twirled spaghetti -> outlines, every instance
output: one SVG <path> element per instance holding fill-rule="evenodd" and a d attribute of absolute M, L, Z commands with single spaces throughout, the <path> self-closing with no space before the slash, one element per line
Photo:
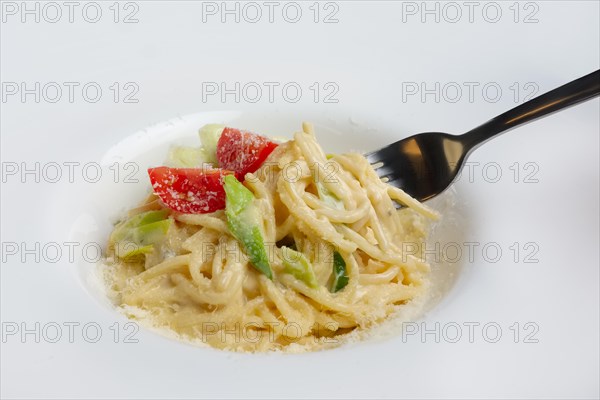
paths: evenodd
<path fill-rule="evenodd" d="M 170 213 L 168 217 L 172 222 L 160 251 L 124 261 L 115 256 L 115 244 L 109 242 L 105 272 L 116 303 L 132 317 L 140 318 L 154 326 L 167 328 L 186 338 L 199 340 L 217 348 L 251 351 L 286 349 L 292 344 L 311 350 L 326 346 L 354 330 L 368 328 L 385 319 L 425 290 L 429 268 L 426 262 L 408 253 L 402 244 L 421 242 L 425 234 L 425 220 L 437 218 L 437 214 L 400 190 L 381 181 L 363 156 L 356 153 L 327 156 L 318 144 L 311 126 L 304 123 L 303 131 L 295 134 L 294 139 L 278 146 L 258 171 L 246 174 L 244 184 L 254 195 L 261 219 L 260 227 L 273 272 L 272 280 L 251 266 L 245 251 L 231 231 L 224 210 L 203 214 Z M 308 284 L 284 267 L 284 245 L 304 255 L 316 280 L 315 286 Z M 163 205 L 153 193 L 138 207 L 130 211 L 130 216 L 149 211 L 165 209 Z M 345 264 L 346 280 L 342 290 L 331 291 L 336 261 Z M 330 200 L 318 195 L 323 191 L 330 193 Z M 408 207 L 397 211 L 395 201 Z"/>

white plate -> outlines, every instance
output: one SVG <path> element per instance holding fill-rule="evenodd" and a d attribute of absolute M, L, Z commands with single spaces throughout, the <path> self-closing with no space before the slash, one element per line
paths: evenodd
<path fill-rule="evenodd" d="M 150 191 L 146 170 L 150 167 L 164 165 L 170 146 L 175 145 L 198 146 L 200 142 L 197 131 L 199 127 L 209 123 L 218 123 L 230 126 L 241 127 L 290 140 L 292 133 L 301 129 L 301 124 L 290 126 L 295 116 L 230 111 L 201 113 L 177 118 L 133 134 L 112 147 L 101 160 L 102 174 L 111 179 L 100 179 L 92 188 L 78 187 L 74 191 L 66 193 L 68 198 L 83 206 L 82 212 L 74 213 L 74 222 L 71 228 L 69 242 L 86 243 L 86 250 L 74 253 L 73 272 L 89 294 L 110 309 L 114 308 L 108 298 L 100 266 L 103 262 L 95 249 L 105 249 L 107 239 L 116 221 L 122 219 L 128 209 L 135 207 Z M 439 302 L 452 286 L 466 260 L 455 252 L 461 251 L 457 244 L 464 242 L 470 228 L 469 213 L 464 207 L 465 199 L 457 198 L 456 191 L 452 188 L 429 203 L 444 216 L 444 220 L 431 225 L 428 250 L 433 252 L 427 257 L 432 267 L 432 287 L 427 294 L 410 306 L 406 306 L 396 318 L 369 332 L 372 337 L 381 338 L 401 334 L 403 321 L 415 321 Z M 357 139 L 362 131 L 375 133 L 375 129 L 342 119 L 335 122 L 330 118 L 321 121 L 317 115 L 306 115 L 315 126 L 320 143 L 327 152 L 362 149 L 368 144 L 349 147 L 351 140 L 341 144 L 339 139 L 345 135 Z M 393 137 L 394 131 L 376 133 L 382 136 Z"/>
<path fill-rule="evenodd" d="M 415 132 L 433 130 L 460 133 L 515 105 L 513 83 L 519 87 L 517 102 L 537 86 L 538 94 L 599 68 L 598 2 L 519 2 L 518 24 L 510 3 L 499 3 L 503 19 L 493 24 L 474 14 L 475 22 L 459 21 L 421 22 L 420 8 L 413 18 L 406 8 L 422 2 L 338 2 L 338 24 L 315 24 L 307 17 L 298 23 L 221 23 L 214 18 L 202 23 L 202 3 L 137 2 L 139 24 L 115 24 L 107 2 L 101 23 L 22 23 L 13 19 L 2 25 L 2 82 L 97 82 L 105 91 L 99 103 L 34 101 L 11 97 L 2 103 L 2 169 L 40 164 L 49 174 L 52 162 L 59 163 L 64 177 L 55 184 L 31 175 L 4 175 L 2 186 L 1 346 L 1 397 L 141 397 L 145 398 L 286 397 L 598 397 L 599 353 L 599 210 L 599 103 L 597 99 L 513 131 L 481 147 L 469 158 L 470 166 L 454 187 L 457 199 L 455 245 L 443 234 L 448 252 L 460 249 L 462 269 L 451 289 L 431 311 L 405 334 L 322 352 L 299 355 L 245 355 L 194 347 L 130 325 L 97 292 L 77 259 L 85 242 L 100 241 L 120 207 L 132 204 L 145 185 L 125 183 L 125 162 L 154 163 L 167 153 L 163 145 L 173 140 L 193 140 L 193 132 L 201 123 L 224 121 L 265 134 L 289 136 L 304 119 L 316 122 L 323 145 L 336 151 L 373 149 Z M 222 102 L 216 96 L 202 102 L 202 82 L 297 82 L 304 90 L 301 101 Z M 451 93 L 403 98 L 401 90 L 422 82 L 450 90 L 454 81 L 465 90 L 464 82 L 493 83 L 504 91 L 495 103 L 476 91 L 472 103 L 466 96 L 453 103 Z M 89 184 L 81 175 L 81 166 L 92 161 L 109 166 L 118 161 L 119 183 L 114 184 L 115 169 L 104 168 L 101 181 Z M 113 102 L 112 83 L 136 82 L 138 103 Z M 324 83 L 337 83 L 336 103 L 323 103 Z M 79 162 L 73 183 L 67 182 L 65 162 Z M 309 87 L 319 81 L 321 93 L 317 104 Z M 76 258 L 69 260 L 67 244 L 75 238 Z M 64 252 L 53 262 L 54 242 Z M 538 23 L 524 23 L 524 18 L 534 12 Z M 301 3 L 306 17 L 312 16 L 309 3 Z M 91 344 L 96 328 L 102 329 L 97 342 Z M 38 244 L 38 254 L 22 252 Z M 142 167 L 134 176 L 144 182 Z M 52 344 L 58 326 L 62 335 Z M 74 326 L 71 342 L 68 325 Z M 472 260 L 467 249 L 475 248 Z"/>

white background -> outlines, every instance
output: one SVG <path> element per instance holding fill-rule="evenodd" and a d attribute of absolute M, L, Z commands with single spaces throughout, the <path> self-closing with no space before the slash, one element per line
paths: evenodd
<path fill-rule="evenodd" d="M 241 110 L 256 121 L 253 130 L 288 136 L 290 132 L 273 132 L 272 116 L 288 115 L 291 127 L 313 115 L 323 124 L 368 126 L 372 129 L 324 140 L 333 151 L 371 149 L 421 130 L 461 133 L 523 101 L 527 93 L 539 94 L 600 68 L 600 10 L 598 1 L 476 2 L 471 10 L 465 3 L 343 1 L 320 5 L 316 23 L 313 2 L 298 2 L 302 15 L 298 23 L 287 22 L 296 14 L 282 14 L 285 3 L 278 3 L 270 23 L 267 6 L 259 2 L 262 18 L 253 24 L 254 11 L 239 3 L 239 23 L 233 14 L 206 14 L 222 3 L 139 1 L 120 5 L 116 23 L 113 2 L 98 2 L 103 16 L 94 24 L 95 12 L 79 2 L 69 23 L 69 8 L 58 2 L 62 17 L 55 23 L 56 10 L 32 1 L 26 5 L 40 14 L 23 14 L 22 2 L 3 2 L 1 36 L 1 154 L 4 172 L 9 165 L 99 161 L 112 146 L 139 129 L 186 114 L 218 110 Z M 599 397 L 598 181 L 599 103 L 596 99 L 502 136 L 478 150 L 469 160 L 475 164 L 498 163 L 504 176 L 495 184 L 478 170 L 471 182 L 463 178 L 455 187 L 468 213 L 467 240 L 500 243 L 505 253 L 499 263 L 488 263 L 480 256 L 465 268 L 451 292 L 424 320 L 432 328 L 436 323 L 495 322 L 503 329 L 502 341 L 488 344 L 479 333 L 472 344 L 464 338 L 457 343 L 414 336 L 403 342 L 402 337 L 307 355 L 238 355 L 191 347 L 140 329 L 136 336 L 140 343 L 114 343 L 110 325 L 127 322 L 113 310 L 99 306 L 64 259 L 57 263 L 5 253 L 5 243 L 41 244 L 66 241 L 80 203 L 66 194 L 91 188 L 84 182 L 35 182 L 31 175 L 3 175 L 1 202 L 2 267 L 0 271 L 2 328 L 1 397 L 156 397 L 582 397 Z M 4 335 L 9 326 L 33 328 L 36 323 L 96 322 L 104 331 L 99 343 L 87 343 L 77 330 L 73 343 L 36 341 L 34 335 Z M 272 104 L 265 89 L 259 102 L 203 94 L 207 82 L 226 82 L 229 88 L 250 82 L 300 85 L 303 91 L 298 103 L 289 102 L 276 88 Z M 538 244 L 537 263 L 514 262 L 508 246 L 513 242 Z M 24 82 L 29 89 L 55 81 L 63 87 L 62 97 L 53 104 L 54 92 L 25 95 L 6 92 Z M 510 325 L 536 323 L 538 343 L 514 342 Z M 513 163 L 537 165 L 536 183 L 514 182 Z M 323 91 L 315 101 L 312 83 L 334 84 L 336 104 L 325 102 Z M 95 104 L 83 98 L 81 87 L 91 81 L 104 90 Z M 126 82 L 137 87 L 136 103 L 124 103 Z M 434 92 L 424 96 L 406 92 L 423 84 Z M 77 82 L 72 103 L 63 82 Z M 117 82 L 122 91 L 116 101 L 110 87 Z M 136 23 L 122 22 L 131 11 Z M 331 12 L 335 23 L 322 22 Z M 462 88 L 461 98 L 452 90 Z"/>

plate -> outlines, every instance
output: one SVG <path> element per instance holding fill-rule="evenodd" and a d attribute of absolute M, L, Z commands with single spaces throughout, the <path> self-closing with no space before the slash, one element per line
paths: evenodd
<path fill-rule="evenodd" d="M 199 146 L 198 128 L 206 124 L 215 123 L 246 129 L 289 140 L 294 132 L 301 130 L 300 121 L 293 128 L 289 125 L 295 118 L 291 115 L 264 115 L 239 111 L 224 111 L 192 114 L 161 123 L 130 135 L 110 149 L 100 160 L 102 175 L 111 179 L 101 179 L 91 188 L 80 187 L 68 196 L 84 206 L 80 214 L 74 216 L 74 222 L 70 234 L 70 242 L 83 243 L 81 247 L 87 249 L 74 255 L 73 271 L 86 291 L 104 306 L 114 309 L 106 292 L 106 284 L 102 275 L 103 259 L 96 254 L 104 254 L 107 241 L 115 223 L 123 218 L 127 210 L 136 206 L 148 195 L 150 188 L 146 172 L 148 168 L 164 164 L 172 145 Z M 463 251 L 455 244 L 464 242 L 470 225 L 468 211 L 462 205 L 466 202 L 456 195 L 456 190 L 451 189 L 428 203 L 445 217 L 442 221 L 433 223 L 424 253 L 414 255 L 426 257 L 432 266 L 431 288 L 426 295 L 401 309 L 396 317 L 369 331 L 369 337 L 381 339 L 401 334 L 403 323 L 418 319 L 428 310 L 434 307 L 450 290 L 465 263 L 459 252 Z M 321 120 L 316 114 L 309 120 L 314 124 L 319 142 L 327 153 L 342 151 L 357 151 L 368 147 L 366 142 L 361 145 L 359 139 L 353 146 L 350 140 L 341 145 L 340 138 L 348 135 L 352 138 L 360 138 L 361 131 L 392 138 L 394 131 L 380 131 L 343 118 L 335 122 L 331 117 Z M 173 337 L 173 333 L 165 330 L 156 330 L 168 337 Z"/>

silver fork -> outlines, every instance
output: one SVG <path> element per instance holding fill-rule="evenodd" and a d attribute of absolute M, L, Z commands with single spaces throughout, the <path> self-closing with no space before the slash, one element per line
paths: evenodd
<path fill-rule="evenodd" d="M 538 118 L 590 99 L 600 94 L 600 69 L 535 98 L 498 116 L 462 135 L 454 135 L 438 132 L 421 133 L 401 140 L 376 151 L 365 155 L 375 169 L 379 177 L 391 184 L 402 189 L 410 195 L 420 201 L 424 201 L 439 194 L 449 187 L 456 177 L 471 151 L 486 141 L 508 130 Z"/>

